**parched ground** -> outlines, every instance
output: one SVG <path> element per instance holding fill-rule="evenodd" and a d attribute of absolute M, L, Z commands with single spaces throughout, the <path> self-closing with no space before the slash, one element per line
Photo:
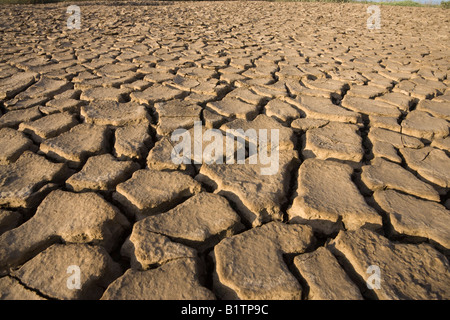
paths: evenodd
<path fill-rule="evenodd" d="M 450 247 L 450 79 L 450 19 L 446 9 L 381 6 L 381 29 L 367 29 L 367 5 L 353 4 L 243 2 L 81 2 L 81 29 L 67 29 L 67 3 L 40 5 L 5 5 L 0 8 L 0 298 L 11 299 L 450 299 L 449 251 Z M 171 133 L 178 128 L 192 129 L 195 121 L 201 121 L 205 129 L 277 129 L 279 133 L 279 164 L 277 174 L 261 175 L 262 164 L 175 164 L 171 159 Z"/>

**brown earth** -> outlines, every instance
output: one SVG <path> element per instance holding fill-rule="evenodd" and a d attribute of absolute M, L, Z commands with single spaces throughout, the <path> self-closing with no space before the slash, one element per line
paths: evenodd
<path fill-rule="evenodd" d="M 39 5 L 3 5 L 0 11 L 0 299 L 450 299 L 450 77 L 450 18 L 444 9 L 381 6 L 381 29 L 368 30 L 366 4 L 238 2 L 82 2 L 80 29 L 67 29 L 67 3 Z M 201 121 L 205 129 L 279 130 L 279 170 L 273 175 L 260 175 L 260 163 L 239 164 L 173 163 L 170 156 L 175 143 L 170 140 L 173 130 L 184 128 L 193 134 L 195 121 Z M 78 289 L 69 287 L 67 280 L 74 265 L 79 267 L 81 278 Z M 379 271 L 380 287 L 368 287 L 375 266 Z M 246 152 L 263 144 L 246 136 Z"/>

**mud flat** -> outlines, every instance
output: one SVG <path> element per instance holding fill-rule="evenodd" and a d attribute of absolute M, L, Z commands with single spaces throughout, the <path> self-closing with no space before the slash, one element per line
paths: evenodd
<path fill-rule="evenodd" d="M 80 4 L 80 29 L 67 29 L 66 3 L 38 5 L 3 5 L 0 9 L 0 299 L 450 299 L 450 136 L 450 23 L 446 9 L 381 6 L 381 29 L 368 30 L 366 4 L 239 2 L 122 2 L 84 2 Z M 260 132 L 276 130 L 278 138 L 276 173 L 262 176 L 261 163 L 247 154 L 253 149 L 275 145 L 236 133 L 244 143 L 248 163 L 194 161 L 173 162 L 171 156 L 176 144 L 171 135 L 177 128 L 193 134 L 201 121 L 200 134 L 217 133 L 224 145 L 232 128 Z M 192 149 L 209 150 L 205 139 L 202 146 Z"/>

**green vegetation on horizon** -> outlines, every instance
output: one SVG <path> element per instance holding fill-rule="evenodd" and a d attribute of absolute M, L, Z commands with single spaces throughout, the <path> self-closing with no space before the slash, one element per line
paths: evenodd
<path fill-rule="evenodd" d="M 265 1 L 278 2 L 315 2 L 338 3 L 359 3 L 368 4 L 372 3 L 381 5 L 400 6 L 425 7 L 440 7 L 446 9 L 450 9 L 450 1 L 443 1 L 439 4 L 432 4 L 420 3 L 415 1 L 409 0 L 376 1 L 372 0 L 312 0 L 267 0 Z M 0 0 L 0 4 L 41 4 L 45 3 L 68 2 L 70 1 L 75 3 L 81 1 L 90 1 L 88 0 Z M 177 1 L 175 0 L 158 0 L 161 1 Z M 206 0 L 189 0 L 192 1 L 208 1 Z"/>
<path fill-rule="evenodd" d="M 450 8 L 450 1 L 442 1 L 441 4 L 433 4 L 421 3 L 411 0 L 398 0 L 386 1 L 364 0 L 308 0 L 270 0 L 268 1 L 283 2 L 317 2 L 348 3 L 353 3 L 374 4 L 381 5 L 400 6 L 423 7 L 441 7 L 446 9 Z"/>

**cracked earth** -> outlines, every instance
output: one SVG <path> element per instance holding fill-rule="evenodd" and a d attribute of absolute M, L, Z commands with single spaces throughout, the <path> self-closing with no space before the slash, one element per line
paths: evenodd
<path fill-rule="evenodd" d="M 67 4 L 29 5 L 3 5 L 0 9 L 0 293 L 1 299 L 450 299 L 449 251 L 450 247 L 450 57 L 450 26 L 448 12 L 439 8 L 381 7 L 381 30 L 367 30 L 367 5 L 351 4 L 240 2 L 112 2 L 81 3 L 81 30 L 66 28 Z M 201 121 L 205 129 L 279 129 L 279 171 L 274 175 L 259 175 L 260 164 L 176 164 L 171 161 L 171 133 L 178 128 L 192 129 L 195 121 Z M 69 265 L 80 267 L 80 289 L 68 288 Z M 368 289 L 372 266 L 379 268 L 380 287 Z"/>

